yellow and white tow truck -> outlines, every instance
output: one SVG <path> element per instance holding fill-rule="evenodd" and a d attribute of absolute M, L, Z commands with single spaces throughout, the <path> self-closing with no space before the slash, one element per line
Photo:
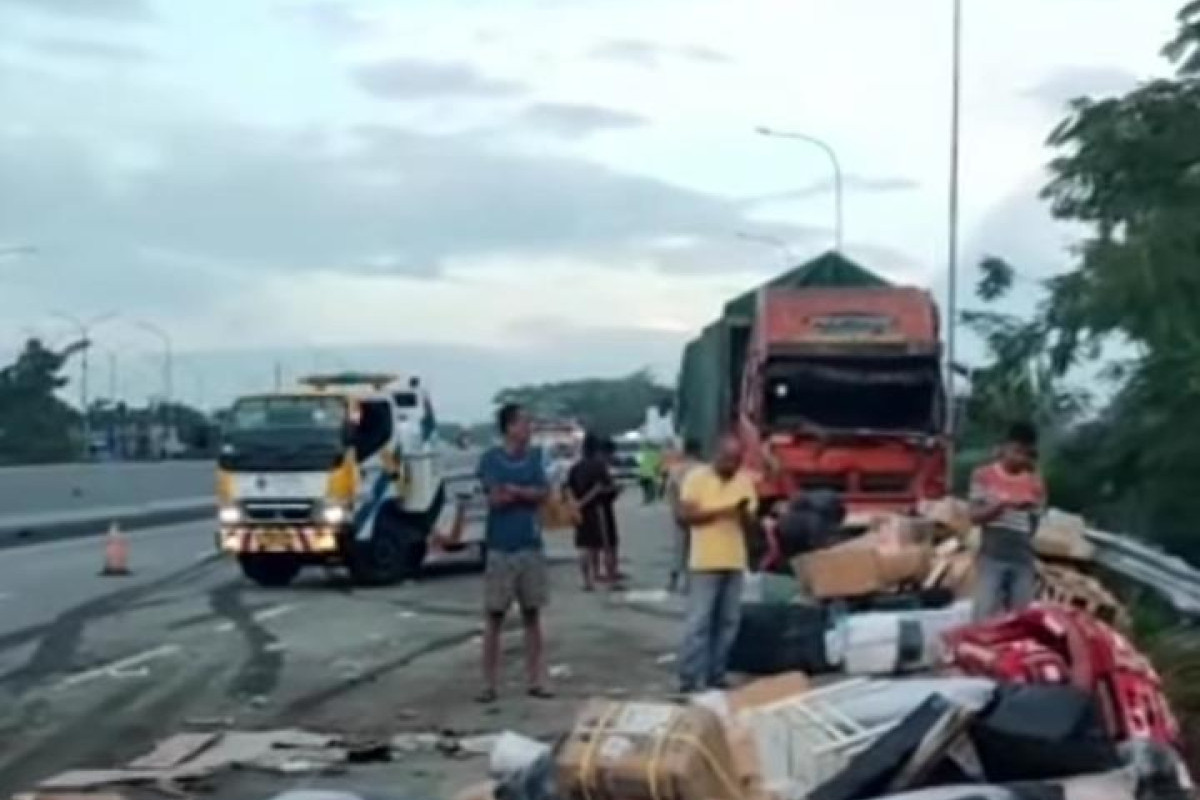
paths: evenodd
<path fill-rule="evenodd" d="M 346 566 L 357 583 L 377 585 L 391 583 L 413 576 L 421 567 L 446 500 L 433 405 L 420 381 L 387 374 L 349 373 L 305 378 L 298 390 L 240 397 L 233 405 L 223 430 L 217 473 L 218 521 L 217 548 L 236 557 L 246 577 L 264 586 L 287 586 L 304 566 Z"/>

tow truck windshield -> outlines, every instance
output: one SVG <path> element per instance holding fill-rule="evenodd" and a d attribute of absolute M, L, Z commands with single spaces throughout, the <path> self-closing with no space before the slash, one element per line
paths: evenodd
<path fill-rule="evenodd" d="M 225 427 L 220 455 L 221 466 L 226 469 L 263 471 L 324 470 L 336 465 L 344 455 L 348 419 L 345 401 L 334 397 L 283 396 L 248 398 L 237 401 L 232 407 Z"/>

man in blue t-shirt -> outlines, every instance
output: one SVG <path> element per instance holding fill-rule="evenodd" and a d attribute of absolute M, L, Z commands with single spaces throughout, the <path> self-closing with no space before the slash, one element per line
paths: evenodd
<path fill-rule="evenodd" d="M 486 533 L 488 557 L 485 579 L 485 603 L 486 621 L 483 642 L 483 662 L 485 687 L 478 699 L 485 703 L 493 703 L 498 697 L 501 632 L 506 614 L 515 601 L 520 609 L 524 631 L 528 692 L 531 697 L 545 698 L 550 696 L 544 682 L 543 643 L 540 613 L 547 600 L 547 575 L 542 542 L 539 510 L 548 493 L 548 483 L 542 453 L 530 446 L 531 423 L 528 413 L 517 404 L 506 404 L 498 411 L 497 422 L 503 442 L 485 452 L 479 461 L 478 476 L 488 502 Z"/>

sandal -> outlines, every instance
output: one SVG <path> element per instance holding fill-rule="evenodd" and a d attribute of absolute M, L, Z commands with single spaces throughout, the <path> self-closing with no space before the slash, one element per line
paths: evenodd
<path fill-rule="evenodd" d="M 474 698 L 476 702 L 482 705 L 490 705 L 496 703 L 498 699 L 498 692 L 494 689 L 485 689 Z"/>
<path fill-rule="evenodd" d="M 530 687 L 527 692 L 528 696 L 535 699 L 546 700 L 553 699 L 555 695 L 550 691 L 544 687 Z"/>

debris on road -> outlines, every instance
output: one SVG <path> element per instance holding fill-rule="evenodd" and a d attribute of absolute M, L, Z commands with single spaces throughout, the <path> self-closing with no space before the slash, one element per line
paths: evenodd
<path fill-rule="evenodd" d="M 643 590 L 629 590 L 623 593 L 621 597 L 626 603 L 635 604 L 659 604 L 668 602 L 672 596 L 668 590 L 664 589 Z"/>

